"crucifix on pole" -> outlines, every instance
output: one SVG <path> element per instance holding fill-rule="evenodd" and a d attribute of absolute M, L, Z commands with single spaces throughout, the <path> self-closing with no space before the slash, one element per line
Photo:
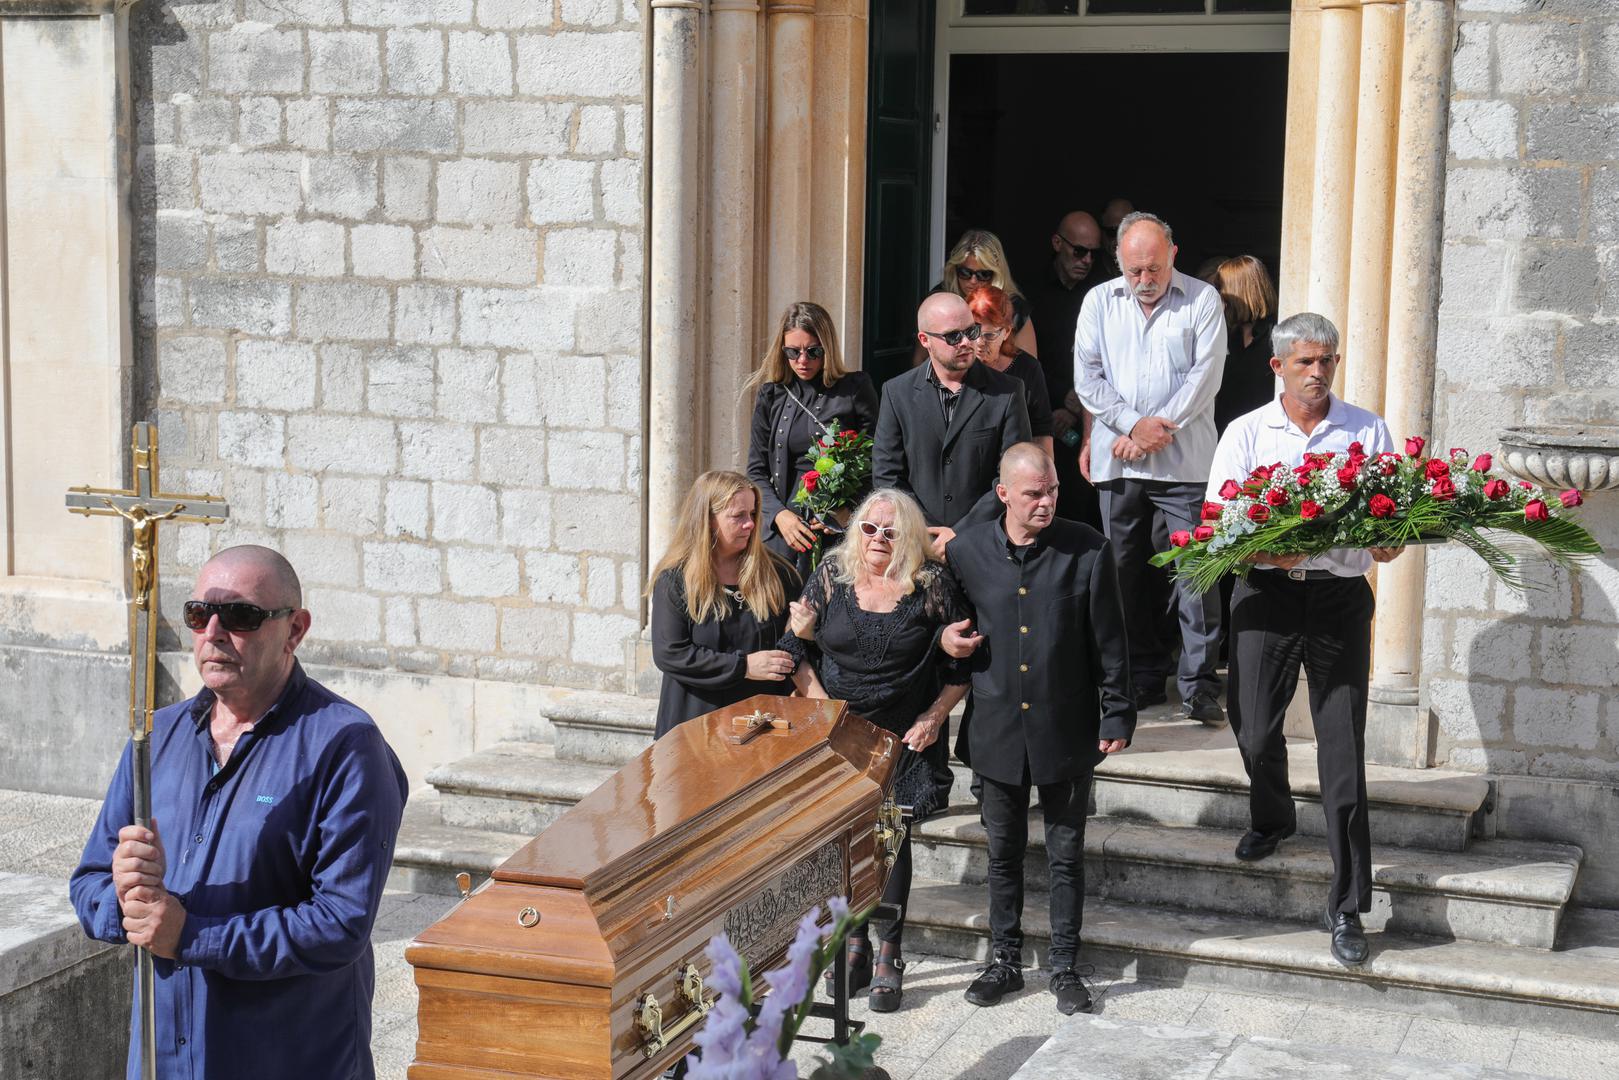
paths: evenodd
<path fill-rule="evenodd" d="M 83 486 L 70 488 L 65 501 L 70 512 L 87 516 L 118 516 L 130 523 L 132 534 L 130 554 L 131 578 L 129 606 L 130 678 L 129 718 L 132 758 L 133 816 L 135 825 L 149 828 L 151 812 L 150 769 L 150 737 L 155 697 L 157 605 L 158 601 L 157 524 L 164 521 L 219 523 L 229 516 L 226 501 L 212 496 L 162 493 L 158 473 L 158 438 L 154 425 L 137 421 L 132 430 L 132 482 L 130 490 Z M 150 951 L 138 950 L 137 986 L 145 1080 L 155 1079 L 155 986 Z"/>

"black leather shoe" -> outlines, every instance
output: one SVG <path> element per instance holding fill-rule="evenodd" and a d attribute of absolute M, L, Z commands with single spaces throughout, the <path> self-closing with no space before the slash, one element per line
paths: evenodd
<path fill-rule="evenodd" d="M 1345 966 L 1354 967 L 1365 963 L 1369 955 L 1369 945 L 1357 913 L 1327 912 L 1325 920 L 1326 926 L 1331 935 L 1331 952 L 1335 959 Z"/>
<path fill-rule="evenodd" d="M 1024 979 L 1019 967 L 997 958 L 971 983 L 965 993 L 966 1000 L 978 1006 L 992 1006 L 998 1004 L 1005 994 L 1023 989 Z"/>
<path fill-rule="evenodd" d="M 1077 1012 L 1090 1012 L 1093 1002 L 1092 996 L 1083 978 L 1070 967 L 1053 973 L 1049 985 L 1057 1000 L 1057 1010 L 1064 1015 L 1071 1015 Z"/>
<path fill-rule="evenodd" d="M 1267 857 L 1275 852 L 1281 841 L 1293 835 L 1296 826 L 1289 826 L 1266 834 L 1257 830 L 1249 830 L 1241 839 L 1235 850 L 1236 857 L 1243 861 L 1257 861 Z"/>
<path fill-rule="evenodd" d="M 1217 694 L 1211 691 L 1202 691 L 1192 695 L 1186 704 L 1188 717 L 1210 727 L 1224 727 L 1227 723 L 1226 714 L 1219 701 Z"/>
<path fill-rule="evenodd" d="M 1167 693 L 1161 689 L 1146 689 L 1135 691 L 1135 704 L 1138 709 L 1144 709 L 1163 704 L 1168 701 Z"/>

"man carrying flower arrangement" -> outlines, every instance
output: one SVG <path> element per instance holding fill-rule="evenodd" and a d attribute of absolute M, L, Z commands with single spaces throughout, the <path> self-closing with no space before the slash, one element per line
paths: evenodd
<path fill-rule="evenodd" d="M 1307 674 L 1327 841 L 1334 868 L 1325 912 L 1333 957 L 1347 966 L 1365 962 L 1369 950 L 1359 915 L 1372 907 L 1372 874 L 1364 760 L 1373 596 L 1365 575 L 1374 563 L 1395 559 L 1403 548 L 1336 548 L 1319 555 L 1261 553 L 1249 556 L 1256 568 L 1235 583 L 1231 602 L 1228 713 L 1250 781 L 1251 830 L 1239 842 L 1235 856 L 1249 862 L 1267 857 L 1296 829 L 1296 812 L 1288 780 L 1283 721 L 1303 663 Z M 1301 313 L 1279 323 L 1272 332 L 1272 367 L 1284 384 L 1278 398 L 1232 422 L 1216 448 L 1200 525 L 1188 537 L 1174 536 L 1176 546 L 1211 538 L 1225 515 L 1243 515 L 1258 526 L 1298 501 L 1297 514 L 1306 522 L 1322 514 L 1322 503 L 1300 496 L 1302 488 L 1354 486 L 1367 459 L 1395 450 L 1383 419 L 1331 394 L 1340 334 L 1330 321 L 1319 314 Z"/>

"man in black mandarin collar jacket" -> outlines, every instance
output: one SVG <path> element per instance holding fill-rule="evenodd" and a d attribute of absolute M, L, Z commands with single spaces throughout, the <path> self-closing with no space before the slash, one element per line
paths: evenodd
<path fill-rule="evenodd" d="M 996 496 L 1006 506 L 1003 517 L 962 530 L 947 547 L 947 560 L 972 610 L 979 639 L 972 660 L 972 716 L 957 752 L 982 780 L 982 814 L 988 837 L 990 910 L 993 962 L 968 990 L 968 1000 L 988 1006 L 1021 985 L 1023 870 L 1030 788 L 1039 788 L 1050 870 L 1052 988 L 1064 1013 L 1089 1007 L 1089 993 L 1073 970 L 1082 918 L 1084 830 L 1094 766 L 1106 755 L 1127 747 L 1136 724 L 1122 603 L 1111 550 L 1103 536 L 1089 526 L 1054 517 L 1058 485 L 1053 461 L 1034 443 L 1018 443 L 1001 458 Z"/>
<path fill-rule="evenodd" d="M 976 326 L 965 301 L 949 292 L 930 295 L 918 311 L 918 336 L 929 356 L 928 362 L 885 383 L 876 427 L 872 477 L 876 488 L 894 487 L 915 496 L 934 535 L 947 543 L 956 528 L 994 519 L 1001 509 L 993 488 L 998 457 L 1011 445 L 1029 439 L 1030 429 L 1021 381 L 976 362 L 974 341 L 963 334 L 953 346 L 944 337 Z"/>

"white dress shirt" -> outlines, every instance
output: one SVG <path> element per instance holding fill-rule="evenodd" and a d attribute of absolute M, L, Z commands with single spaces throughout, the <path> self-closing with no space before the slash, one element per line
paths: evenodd
<path fill-rule="evenodd" d="M 1096 483 L 1120 478 L 1189 482 L 1205 482 L 1216 443 L 1214 401 L 1221 382 L 1227 347 L 1223 307 L 1215 288 L 1173 270 L 1169 288 L 1148 318 L 1122 276 L 1095 287 L 1083 300 L 1074 340 L 1075 392 L 1094 419 L 1091 441 L 1091 478 Z M 1146 416 L 1160 416 L 1180 426 L 1168 447 L 1129 463 L 1112 455 L 1113 442 Z"/>
<path fill-rule="evenodd" d="M 1288 416 L 1278 396 L 1265 405 L 1232 421 L 1218 443 L 1208 481 L 1206 501 L 1224 502 L 1218 491 L 1227 479 L 1242 483 L 1256 467 L 1280 462 L 1291 468 L 1302 464 L 1306 453 L 1347 453 L 1352 442 L 1360 442 L 1367 456 L 1394 451 L 1394 442 L 1382 417 L 1331 395 L 1327 414 L 1307 436 Z M 1372 557 L 1365 549 L 1338 548 L 1299 563 L 1299 569 L 1328 571 L 1341 576 L 1362 576 L 1372 567 Z"/>

